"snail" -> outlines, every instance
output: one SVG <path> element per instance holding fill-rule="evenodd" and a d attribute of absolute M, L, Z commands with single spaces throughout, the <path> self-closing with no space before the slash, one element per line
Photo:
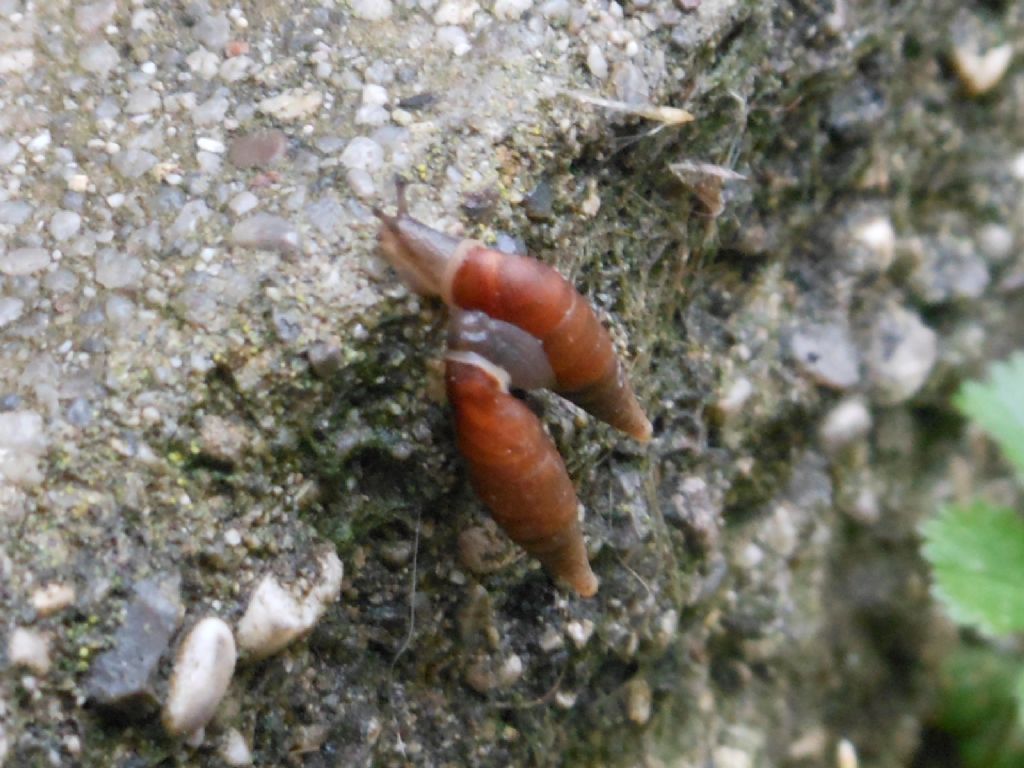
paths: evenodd
<path fill-rule="evenodd" d="M 585 298 L 556 270 L 532 258 L 502 253 L 471 239 L 457 239 L 424 224 L 407 214 L 403 184 L 398 185 L 398 208 L 395 216 L 373 209 L 381 223 L 378 235 L 380 251 L 410 288 L 421 295 L 441 297 L 451 310 L 446 361 L 446 388 L 454 410 L 459 447 L 468 464 L 473 488 L 509 537 L 538 559 L 555 581 L 563 581 L 585 598 L 597 592 L 597 580 L 590 568 L 577 515 L 576 493 L 560 456 L 535 415 L 510 390 L 548 388 L 640 442 L 649 442 L 653 430 L 631 387 L 608 334 Z"/>

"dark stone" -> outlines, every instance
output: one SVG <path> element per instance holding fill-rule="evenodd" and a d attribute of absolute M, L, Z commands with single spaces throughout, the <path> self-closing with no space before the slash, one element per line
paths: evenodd
<path fill-rule="evenodd" d="M 524 206 L 527 217 L 535 221 L 543 221 L 551 219 L 553 215 L 554 191 L 548 179 L 542 179 L 524 201 Z"/>
<path fill-rule="evenodd" d="M 96 706 L 112 715 L 129 719 L 146 718 L 158 709 L 158 703 L 150 680 L 182 619 L 183 609 L 180 600 L 180 575 L 174 574 L 150 578 L 136 584 L 133 597 L 126 610 L 124 622 L 115 634 L 113 646 L 95 659 L 86 686 L 88 698 Z"/>

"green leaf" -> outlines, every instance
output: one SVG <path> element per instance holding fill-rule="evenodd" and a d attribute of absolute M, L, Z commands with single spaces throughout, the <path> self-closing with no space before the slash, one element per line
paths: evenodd
<path fill-rule="evenodd" d="M 943 661 L 939 680 L 940 688 L 936 717 L 938 726 L 955 738 L 965 768 L 1020 768 L 1024 763 L 1024 731 L 1019 726 L 1014 690 L 1022 670 L 1019 661 L 987 647 L 961 647 L 956 649 Z"/>
<path fill-rule="evenodd" d="M 1017 715 L 1019 727 L 1024 728 L 1024 667 L 1019 672 L 1016 682 L 1014 693 L 1017 705 Z"/>
<path fill-rule="evenodd" d="M 1024 478 L 1024 353 L 1018 352 L 1008 360 L 991 366 L 987 382 L 966 382 L 958 393 L 955 403 L 959 410 L 978 424 L 1001 448 L 1004 454 Z"/>
<path fill-rule="evenodd" d="M 924 540 L 923 553 L 933 567 L 934 591 L 953 619 L 959 623 L 974 626 L 994 635 L 1024 630 L 1024 520 L 1011 509 L 993 507 L 983 502 L 975 502 L 967 506 L 948 506 L 921 527 Z"/>

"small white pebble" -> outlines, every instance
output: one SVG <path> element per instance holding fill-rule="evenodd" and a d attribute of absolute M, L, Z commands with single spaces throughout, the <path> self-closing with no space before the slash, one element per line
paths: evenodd
<path fill-rule="evenodd" d="M 712 754 L 712 758 L 710 762 L 717 768 L 753 768 L 753 764 L 751 756 L 744 750 L 734 747 L 722 745 L 715 748 Z"/>
<path fill-rule="evenodd" d="M 200 47 L 186 57 L 186 63 L 192 73 L 205 80 L 212 79 L 218 72 L 220 64 L 220 58 L 214 53 L 202 47 Z"/>
<path fill-rule="evenodd" d="M 1024 181 L 1024 152 L 1021 152 L 1012 159 L 1010 163 L 1010 170 L 1013 177 L 1019 181 Z"/>
<path fill-rule="evenodd" d="M 79 231 L 81 223 L 81 216 L 77 213 L 73 211 L 60 210 L 53 215 L 49 223 L 49 231 L 56 241 L 61 242 L 66 240 L 75 235 Z"/>
<path fill-rule="evenodd" d="M 197 145 L 200 150 L 217 154 L 223 154 L 226 150 L 225 144 L 219 140 L 207 137 L 201 137 L 197 139 Z"/>
<path fill-rule="evenodd" d="M 291 643 L 312 631 L 327 609 L 340 595 L 343 573 L 342 562 L 332 550 L 320 557 L 317 580 L 313 584 L 302 587 L 295 585 L 284 587 L 272 573 L 265 576 L 252 594 L 245 613 L 237 627 L 239 646 L 254 659 L 261 659 L 278 652 Z"/>
<path fill-rule="evenodd" d="M 371 172 L 377 170 L 383 164 L 384 156 L 383 148 L 374 140 L 364 136 L 357 136 L 350 141 L 340 156 L 340 163 L 348 169 L 360 169 Z"/>
<path fill-rule="evenodd" d="M 371 105 L 361 106 L 357 111 L 354 118 L 354 122 L 358 125 L 377 126 L 383 125 L 389 121 L 389 114 L 387 110 L 381 106 Z"/>
<path fill-rule="evenodd" d="M 605 56 L 598 45 L 591 43 L 588 47 L 586 61 L 589 71 L 596 77 L 601 80 L 607 79 L 608 73 L 608 65 Z"/>
<path fill-rule="evenodd" d="M 365 170 L 358 168 L 350 169 L 346 174 L 346 179 L 354 194 L 361 199 L 371 199 L 376 193 L 376 186 L 372 176 Z"/>
<path fill-rule="evenodd" d="M 460 57 L 464 55 L 473 48 L 465 31 L 459 27 L 455 26 L 443 26 L 438 29 L 436 33 L 436 39 L 441 45 L 451 51 L 456 57 Z"/>
<path fill-rule="evenodd" d="M 510 21 L 517 20 L 528 10 L 532 7 L 533 0 L 495 0 L 493 8 L 493 13 L 497 18 Z"/>
<path fill-rule="evenodd" d="M 1013 253 L 1014 239 L 1013 232 L 1007 227 L 1000 224 L 991 223 L 983 226 L 979 231 L 977 237 L 979 247 L 983 254 L 994 261 L 1001 262 L 1008 258 Z"/>
<path fill-rule="evenodd" d="M 201 731 L 213 716 L 229 685 L 234 671 L 237 656 L 234 638 L 228 625 L 218 617 L 207 617 L 196 624 L 185 638 L 178 652 L 172 671 L 168 696 L 163 709 L 162 722 L 167 732 L 173 736 L 189 736 Z"/>
<path fill-rule="evenodd" d="M 1013 47 L 1009 42 L 982 52 L 968 46 L 957 47 L 952 54 L 954 68 L 965 90 L 972 96 L 982 95 L 994 89 L 1004 77 L 1010 66 L 1013 55 Z"/>
<path fill-rule="evenodd" d="M 887 270 L 894 258 L 896 239 L 896 234 L 891 219 L 886 216 L 878 216 L 865 221 L 854 229 L 852 233 L 854 239 L 861 244 L 868 248 L 874 253 L 876 266 L 879 272 Z"/>
<path fill-rule="evenodd" d="M 577 649 L 582 649 L 589 641 L 592 636 L 595 629 L 594 622 L 589 619 L 573 620 L 569 622 L 566 628 L 566 633 Z"/>
<path fill-rule="evenodd" d="M 567 710 L 573 708 L 578 699 L 578 695 L 576 692 L 560 690 L 555 694 L 555 703 L 559 708 Z"/>
<path fill-rule="evenodd" d="M 728 417 L 739 413 L 754 392 L 753 386 L 749 380 L 744 377 L 740 377 L 732 383 L 719 399 L 717 405 L 721 412 Z"/>
<path fill-rule="evenodd" d="M 119 192 L 117 193 L 113 193 L 106 198 L 108 205 L 112 208 L 118 208 L 122 206 L 126 199 L 125 194 Z"/>
<path fill-rule="evenodd" d="M 13 250 L 4 255 L 0 255 L 0 273 L 15 277 L 34 273 L 45 269 L 51 262 L 51 256 L 45 248 L 27 247 Z"/>
<path fill-rule="evenodd" d="M 24 300 L 14 297 L 0 297 L 0 328 L 1 328 L 17 320 L 22 316 L 24 308 Z"/>
<path fill-rule="evenodd" d="M 649 721 L 652 711 L 652 693 L 649 683 L 643 678 L 638 678 L 631 679 L 627 685 L 627 715 L 631 721 L 639 725 L 644 725 Z"/>
<path fill-rule="evenodd" d="M 381 21 L 389 18 L 392 13 L 392 5 L 391 0 L 351 0 L 351 6 L 353 14 L 356 18 L 366 21 Z"/>
<path fill-rule="evenodd" d="M 34 591 L 31 596 L 31 603 L 38 614 L 44 617 L 55 613 L 73 604 L 76 594 L 73 586 L 65 583 L 53 582 Z"/>
<path fill-rule="evenodd" d="M 50 146 L 51 142 L 51 135 L 49 130 L 45 130 L 34 137 L 26 144 L 26 148 L 29 152 L 34 153 L 42 152 Z"/>
<path fill-rule="evenodd" d="M 389 99 L 387 90 L 382 86 L 374 84 L 368 84 L 364 86 L 362 93 L 362 104 L 366 106 L 383 106 L 387 104 Z"/>
<path fill-rule="evenodd" d="M 44 675 L 49 671 L 51 662 L 50 655 L 50 641 L 49 636 L 42 632 L 24 627 L 16 627 L 11 634 L 7 650 L 8 660 L 12 665 L 24 667 L 39 675 Z"/>
<path fill-rule="evenodd" d="M 871 415 L 865 403 L 858 398 L 851 398 L 841 402 L 832 409 L 826 417 L 820 429 L 820 437 L 827 450 L 834 453 L 853 442 L 862 438 L 870 431 L 872 424 Z"/>
<path fill-rule="evenodd" d="M 259 200 L 256 195 L 246 190 L 239 193 L 232 198 L 228 205 L 232 212 L 239 216 L 243 215 L 251 211 L 257 207 Z"/>
<path fill-rule="evenodd" d="M 836 752 L 836 764 L 837 768 L 858 768 L 859 764 L 859 760 L 854 745 L 847 739 L 843 738 L 837 743 Z"/>
<path fill-rule="evenodd" d="M 242 768 L 253 764 L 253 755 L 243 735 L 236 729 L 232 728 L 225 733 L 220 750 L 220 757 L 225 763 L 233 768 Z"/>
<path fill-rule="evenodd" d="M 764 552 L 761 547 L 751 542 L 746 545 L 737 553 L 736 560 L 736 564 L 743 569 L 748 570 L 755 568 L 763 562 L 764 558 Z"/>
<path fill-rule="evenodd" d="M 433 16 L 433 20 L 436 26 L 459 25 L 465 25 L 471 22 L 475 13 L 479 10 L 479 4 L 473 0 L 444 0 L 438 7 Z"/>

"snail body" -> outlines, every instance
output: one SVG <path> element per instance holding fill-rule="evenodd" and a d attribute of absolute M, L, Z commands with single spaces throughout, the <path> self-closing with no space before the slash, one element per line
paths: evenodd
<path fill-rule="evenodd" d="M 534 259 L 500 252 L 471 239 L 455 239 L 407 215 L 401 185 L 398 212 L 393 216 L 374 210 L 381 222 L 378 238 L 381 252 L 411 289 L 425 296 L 440 296 L 452 311 L 446 360 L 446 387 L 454 410 L 459 447 L 468 464 L 474 488 L 505 532 L 539 560 L 553 577 L 566 582 L 580 595 L 589 597 L 597 591 L 597 581 L 587 561 L 574 488 L 559 454 L 535 415 L 508 390 L 549 388 L 642 443 L 651 440 L 652 427 L 637 400 L 609 336 L 587 300 L 556 270 Z"/>
<path fill-rule="evenodd" d="M 558 451 L 531 410 L 508 391 L 508 374 L 476 353 L 454 351 L 446 355 L 446 388 L 455 413 L 455 424 L 459 449 L 466 461 L 474 490 L 490 510 L 495 520 L 510 538 L 539 560 L 552 577 L 567 584 L 583 597 L 590 597 L 597 592 L 597 580 L 590 567 L 578 517 L 576 493 Z"/>

